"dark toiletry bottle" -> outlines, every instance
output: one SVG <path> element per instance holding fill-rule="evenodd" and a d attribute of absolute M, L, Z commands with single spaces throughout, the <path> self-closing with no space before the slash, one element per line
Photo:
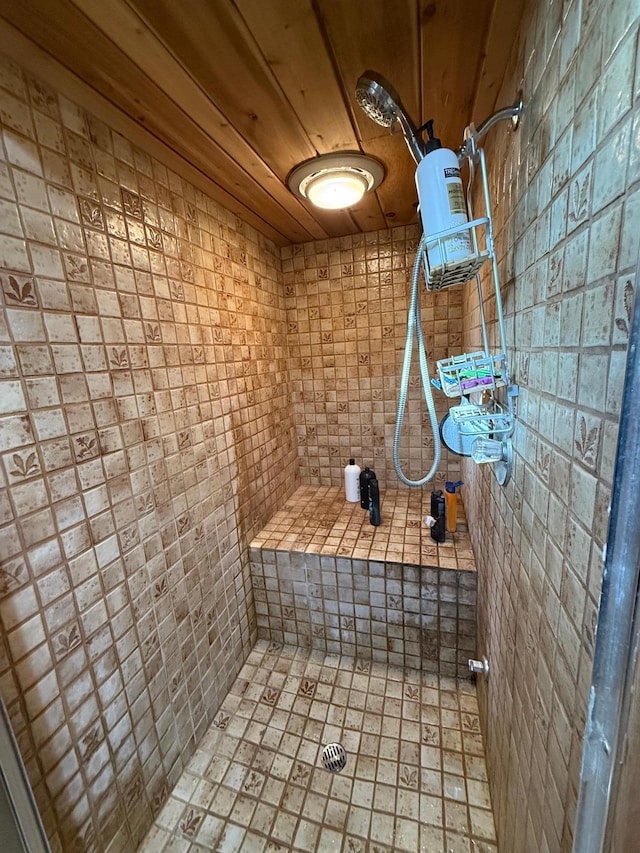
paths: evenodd
<path fill-rule="evenodd" d="M 361 507 L 364 509 L 369 509 L 369 485 L 372 480 L 376 478 L 375 472 L 367 467 L 365 467 L 364 471 L 361 472 L 360 477 L 360 485 Z"/>
<path fill-rule="evenodd" d="M 436 520 L 434 525 L 431 528 L 431 537 L 437 542 L 444 542 L 446 536 L 445 532 L 446 516 L 445 499 L 441 490 L 432 491 L 431 498 L 431 516 Z"/>
<path fill-rule="evenodd" d="M 369 481 L 369 505 L 370 523 L 375 526 L 379 526 L 381 522 L 379 487 L 378 481 L 375 477 Z"/>

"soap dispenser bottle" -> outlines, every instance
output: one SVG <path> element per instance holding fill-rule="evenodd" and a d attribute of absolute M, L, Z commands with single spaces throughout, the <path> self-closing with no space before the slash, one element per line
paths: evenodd
<path fill-rule="evenodd" d="M 424 234 L 428 236 L 468 223 L 468 218 L 458 158 L 454 151 L 442 147 L 441 140 L 433 137 L 433 120 L 429 120 L 425 126 L 428 136 L 424 157 L 417 166 L 415 177 Z M 430 267 L 438 267 L 448 262 L 461 260 L 472 253 L 469 231 L 463 230 L 440 240 L 427 242 L 427 254 Z"/>
<path fill-rule="evenodd" d="M 360 498 L 359 477 L 362 469 L 355 462 L 355 458 L 350 458 L 348 465 L 344 467 L 345 489 L 345 497 L 347 502 L 359 502 Z"/>
<path fill-rule="evenodd" d="M 448 480 L 445 485 L 446 519 L 446 527 L 447 531 L 452 533 L 456 531 L 457 527 L 457 501 L 458 495 L 456 490 L 463 484 L 463 481 L 452 482 Z"/>

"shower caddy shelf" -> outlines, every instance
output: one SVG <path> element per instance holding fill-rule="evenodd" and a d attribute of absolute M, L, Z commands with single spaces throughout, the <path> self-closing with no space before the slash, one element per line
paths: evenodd
<path fill-rule="evenodd" d="M 475 128 L 472 123 L 465 129 L 463 145 L 457 155 L 443 148 L 444 159 L 438 154 L 438 164 L 428 157 L 442 146 L 433 134 L 433 120 L 418 129 L 406 113 L 398 94 L 386 78 L 370 69 L 359 77 L 356 86 L 356 99 L 369 118 L 379 125 L 391 129 L 398 123 L 417 168 L 416 181 L 419 203 L 426 202 L 432 180 L 438 185 L 445 180 L 447 199 L 442 194 L 433 198 L 434 208 L 420 211 L 426 234 L 421 238 L 412 273 L 406 340 L 401 375 L 393 447 L 394 468 L 401 482 L 410 487 L 421 488 L 435 475 L 440 461 L 440 447 L 443 442 L 445 420 L 453 442 L 461 442 L 460 455 L 471 455 L 476 462 L 493 462 L 498 483 L 504 485 L 511 475 L 511 435 L 514 429 L 514 399 L 519 389 L 509 381 L 503 316 L 494 247 L 485 160 L 479 142 L 492 126 L 503 120 L 510 120 L 514 131 L 518 127 L 523 110 L 522 91 L 515 105 L 499 110 Z M 464 284 L 475 276 L 478 288 L 483 350 L 438 361 L 439 380 L 430 379 L 420 317 L 419 280 L 422 267 L 428 291 Z M 423 390 L 434 440 L 434 460 L 429 472 L 418 480 L 404 475 L 400 459 L 400 438 L 409 388 L 412 353 L 416 341 Z M 486 326 L 480 270 L 488 260 L 492 266 L 499 331 L 499 352 L 491 354 Z M 460 222 L 455 217 L 462 213 L 459 165 L 466 160 L 469 166 L 469 182 L 466 203 L 468 222 L 434 234 L 424 223 Z M 438 424 L 431 386 L 432 382 L 449 397 L 461 396 L 461 404 L 451 408 L 446 419 Z M 484 195 L 485 216 L 474 220 L 470 195 L 474 174 L 479 165 Z M 447 241 L 452 240 L 457 246 L 456 255 L 463 247 L 464 257 L 460 260 L 448 250 Z M 430 267 L 428 251 L 438 260 L 439 266 Z M 420 136 L 424 130 L 429 136 L 427 143 Z M 468 436 L 474 441 L 471 448 Z"/>
<path fill-rule="evenodd" d="M 465 142 L 459 153 L 460 164 L 467 160 L 469 171 L 466 198 L 468 222 L 435 234 L 427 235 L 422 253 L 423 269 L 427 290 L 434 291 L 465 284 L 475 278 L 478 293 L 483 349 L 439 360 L 437 366 L 439 378 L 432 383 L 449 398 L 457 397 L 464 398 L 461 405 L 450 407 L 449 414 L 460 434 L 469 439 L 476 437 L 492 438 L 503 443 L 503 458 L 494 464 L 494 471 L 500 485 L 505 485 L 511 474 L 511 438 L 515 423 L 514 399 L 518 396 L 518 386 L 510 382 L 508 367 L 506 339 L 493 232 L 486 165 L 483 149 L 477 146 L 475 128 L 471 125 L 465 130 Z M 486 262 L 490 262 L 499 334 L 499 351 L 492 353 L 489 345 L 480 272 Z M 448 259 L 448 246 L 450 237 L 466 233 L 473 252 L 461 260 Z M 485 215 L 474 219 L 472 204 L 472 192 L 476 171 L 480 174 Z M 435 256 L 444 259 L 440 266 L 430 266 L 428 252 L 436 248 Z M 503 389 L 498 400 L 497 389 Z"/>
<path fill-rule="evenodd" d="M 484 350 L 472 353 L 456 356 L 438 361 L 437 366 L 440 380 L 441 390 L 449 397 L 455 397 L 469 394 L 475 391 L 488 391 L 505 385 L 505 357 L 502 353 L 488 357 Z"/>

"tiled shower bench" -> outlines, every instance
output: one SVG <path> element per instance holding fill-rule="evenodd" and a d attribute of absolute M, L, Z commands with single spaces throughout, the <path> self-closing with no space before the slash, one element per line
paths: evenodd
<path fill-rule="evenodd" d="M 381 491 L 381 526 L 370 526 L 368 513 L 357 504 L 347 503 L 340 487 L 300 486 L 249 545 L 259 638 L 428 671 L 447 676 L 468 677 L 468 659 L 475 656 L 477 575 L 463 508 L 458 504 L 458 533 L 448 534 L 446 543 L 436 545 L 422 519 L 429 514 L 429 492 L 389 489 Z"/>

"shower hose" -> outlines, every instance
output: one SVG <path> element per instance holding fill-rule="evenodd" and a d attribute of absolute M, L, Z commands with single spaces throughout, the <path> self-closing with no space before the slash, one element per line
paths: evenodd
<path fill-rule="evenodd" d="M 413 269 L 407 333 L 401 379 L 393 447 L 393 460 L 396 473 L 401 482 L 410 487 L 422 487 L 434 476 L 440 462 L 441 452 L 438 423 L 432 394 L 420 317 L 419 290 L 419 282 L 422 252 L 426 245 L 426 240 L 424 234 L 418 248 Z M 419 363 L 423 388 L 433 434 L 434 446 L 434 460 L 431 468 L 425 476 L 418 480 L 412 480 L 405 476 L 401 468 L 399 456 L 400 438 L 407 398 L 414 340 L 414 335 L 417 339 Z"/>

